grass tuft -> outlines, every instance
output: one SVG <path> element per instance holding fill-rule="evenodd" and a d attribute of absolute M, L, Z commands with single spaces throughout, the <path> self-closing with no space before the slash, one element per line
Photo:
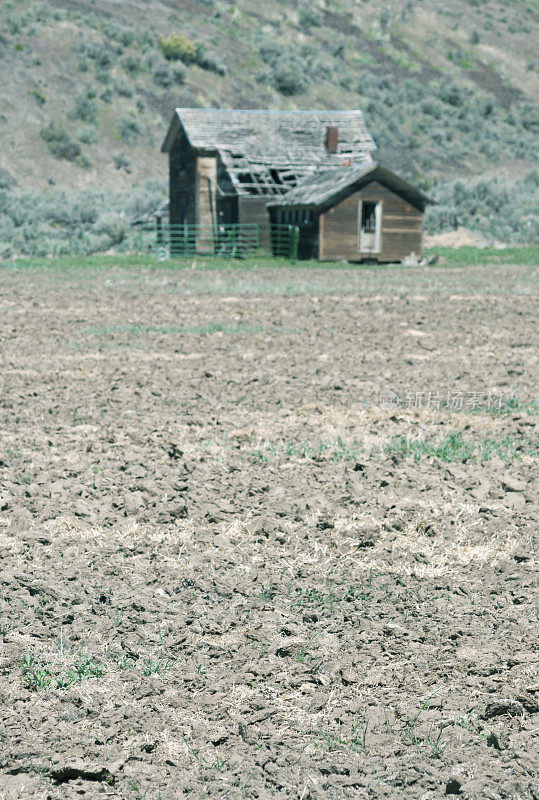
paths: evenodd
<path fill-rule="evenodd" d="M 475 440 L 465 439 L 460 432 L 454 432 L 446 435 L 440 440 L 435 441 L 418 438 L 412 438 L 401 435 L 393 437 L 383 450 L 388 454 L 411 458 L 417 463 L 423 457 L 433 457 L 445 462 L 487 461 L 497 457 L 507 461 L 522 458 L 523 455 L 537 456 L 538 452 L 536 445 L 529 440 L 517 440 L 507 437 L 498 440 L 486 438 L 481 440 Z"/>

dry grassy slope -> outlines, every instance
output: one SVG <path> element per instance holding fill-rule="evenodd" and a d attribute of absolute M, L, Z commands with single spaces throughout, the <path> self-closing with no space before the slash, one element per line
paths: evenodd
<path fill-rule="evenodd" d="M 63 186 L 77 189 L 99 185 L 118 187 L 165 176 L 167 164 L 158 150 L 174 105 L 197 105 L 298 108 L 313 107 L 364 107 L 369 125 L 388 159 L 413 163 L 416 173 L 433 176 L 478 173 L 506 166 L 508 171 L 525 172 L 530 162 L 528 154 L 515 158 L 509 147 L 471 154 L 473 130 L 463 137 L 460 147 L 449 156 L 445 147 L 431 139 L 429 125 L 414 130 L 415 106 L 406 109 L 401 141 L 395 141 L 399 158 L 391 150 L 391 137 L 381 123 L 393 115 L 393 109 L 368 108 L 369 92 L 361 89 L 365 75 L 386 76 L 391 87 L 410 77 L 422 83 L 450 78 L 463 89 L 471 89 L 479 101 L 492 94 L 500 110 L 489 124 L 495 127 L 510 107 L 538 97 L 538 79 L 532 68 L 538 8 L 536 2 L 478 0 L 474 3 L 459 0 L 424 2 L 420 0 L 332 0 L 291 4 L 283 0 L 241 0 L 230 5 L 222 0 L 123 0 L 50 0 L 46 3 L 3 1 L 0 11 L 0 168 L 7 171 L 23 187 Z M 156 44 L 157 34 L 181 31 L 225 64 L 228 73 L 222 76 L 193 65 L 187 68 L 183 85 L 157 86 L 153 74 L 163 61 Z M 74 141 L 85 121 L 71 118 L 76 97 L 89 88 L 98 101 L 97 142 L 80 145 L 89 165 L 83 166 L 52 156 L 38 132 L 48 121 L 61 121 Z M 260 57 L 260 41 L 273 41 L 294 56 L 293 68 L 305 63 L 305 47 L 316 64 L 316 78 L 299 94 L 285 97 L 267 79 L 268 68 Z M 81 44 L 103 46 L 111 55 L 111 63 L 99 72 L 95 60 L 82 54 Z M 119 133 L 120 119 L 136 119 L 141 131 L 124 142 Z M 129 75 L 124 66 L 129 55 L 142 67 Z M 129 162 L 118 168 L 113 159 L 121 152 Z M 314 9 L 315 22 L 304 20 L 309 9 Z M 131 31 L 136 35 L 132 43 L 123 35 Z M 100 97 L 109 89 L 109 103 Z M 402 97 L 400 104 L 410 104 L 410 98 Z"/>

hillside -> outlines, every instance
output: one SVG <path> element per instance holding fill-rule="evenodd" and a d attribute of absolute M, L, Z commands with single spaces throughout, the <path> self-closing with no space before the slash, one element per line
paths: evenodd
<path fill-rule="evenodd" d="M 166 161 L 159 149 L 174 106 L 305 108 L 361 108 L 379 148 L 379 158 L 443 200 L 434 214 L 437 228 L 468 221 L 476 186 L 465 188 L 465 209 L 455 218 L 455 179 L 486 178 L 484 218 L 494 217 L 507 199 L 500 181 L 518 181 L 516 215 L 535 213 L 527 200 L 536 187 L 537 99 L 539 87 L 535 51 L 538 11 L 535 2 L 480 0 L 425 3 L 421 0 L 298 2 L 242 0 L 231 5 L 221 0 L 123 0 L 50 0 L 46 3 L 10 0 L 0 8 L 0 187 L 15 192 L 38 189 L 116 192 L 151 183 L 151 193 L 165 191 Z M 181 34 L 172 53 L 166 44 L 170 34 Z M 5 197 L 0 212 L 11 215 Z M 8 238 L 0 225 L 0 241 Z"/>

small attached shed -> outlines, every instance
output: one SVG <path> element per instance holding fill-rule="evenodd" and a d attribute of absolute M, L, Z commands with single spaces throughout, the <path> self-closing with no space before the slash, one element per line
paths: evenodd
<path fill-rule="evenodd" d="M 272 223 L 298 225 L 300 230 L 299 245 L 299 257 L 304 259 L 390 262 L 402 260 L 411 254 L 422 256 L 423 218 L 426 205 L 433 202 L 421 191 L 375 161 L 361 165 L 353 164 L 335 169 L 320 171 L 280 197 L 272 200 L 267 204 Z"/>

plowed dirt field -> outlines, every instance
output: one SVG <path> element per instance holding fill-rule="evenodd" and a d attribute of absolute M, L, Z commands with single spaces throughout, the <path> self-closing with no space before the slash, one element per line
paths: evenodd
<path fill-rule="evenodd" d="M 175 270 L 170 268 L 4 269 L 0 279 L 0 800 L 79 798 L 293 798 L 297 800 L 364 798 L 539 800 L 539 678 L 537 672 L 537 270 L 506 265 L 469 268 Z"/>

